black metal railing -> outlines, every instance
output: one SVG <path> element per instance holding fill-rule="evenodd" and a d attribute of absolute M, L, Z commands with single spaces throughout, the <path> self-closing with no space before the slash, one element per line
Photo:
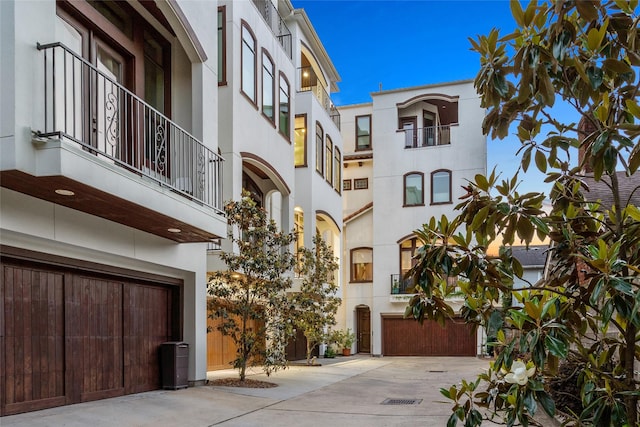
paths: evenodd
<path fill-rule="evenodd" d="M 338 110 L 332 101 L 329 95 L 323 86 L 319 82 L 318 78 L 312 67 L 302 67 L 298 69 L 298 92 L 304 92 L 311 91 L 313 93 L 336 126 L 340 130 L 340 115 Z"/>
<path fill-rule="evenodd" d="M 272 2 L 271 0 L 253 0 L 253 2 L 260 13 L 290 59 L 292 59 L 292 35 L 278 11 L 276 6 Z"/>
<path fill-rule="evenodd" d="M 391 294 L 411 294 L 415 293 L 414 278 L 404 278 L 399 274 L 390 274 L 390 288 Z"/>
<path fill-rule="evenodd" d="M 222 157 L 210 149 L 175 123 L 131 92 L 106 73 L 100 70 L 61 43 L 37 45 L 44 55 L 44 89 L 45 93 L 44 118 L 44 130 L 39 132 L 40 137 L 58 137 L 74 141 L 89 151 L 108 161 L 150 178 L 184 196 L 220 211 L 222 210 Z"/>
<path fill-rule="evenodd" d="M 405 142 L 405 148 L 416 148 L 451 144 L 450 125 L 442 125 L 440 126 L 434 126 L 415 129 L 403 129 Z"/>

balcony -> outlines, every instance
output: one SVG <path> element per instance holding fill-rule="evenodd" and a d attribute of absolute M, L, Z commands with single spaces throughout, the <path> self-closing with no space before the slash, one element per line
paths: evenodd
<path fill-rule="evenodd" d="M 4 187 L 178 242 L 205 242 L 225 234 L 225 222 L 222 214 L 222 157 L 109 76 L 60 43 L 37 45 L 43 57 L 43 105 L 38 107 L 44 114 L 32 139 L 35 149 L 34 174 L 18 171 L 6 171 L 1 178 Z"/>
<path fill-rule="evenodd" d="M 402 295 L 415 294 L 414 283 L 413 278 L 402 278 L 400 274 L 390 274 L 390 291 L 392 295 Z"/>
<path fill-rule="evenodd" d="M 340 116 L 339 111 L 322 85 L 320 85 L 316 74 L 311 67 L 302 67 L 298 69 L 298 92 L 312 92 L 327 113 L 339 130 L 340 128 Z"/>
<path fill-rule="evenodd" d="M 403 129 L 399 131 L 404 133 L 404 140 L 405 148 L 409 149 L 445 145 L 451 145 L 451 129 L 450 125 L 442 125 L 440 126 L 434 126 L 415 129 Z"/>
<path fill-rule="evenodd" d="M 292 59 L 292 35 L 278 11 L 276 7 L 271 0 L 253 0 L 254 4 L 260 13 L 290 59 Z"/>

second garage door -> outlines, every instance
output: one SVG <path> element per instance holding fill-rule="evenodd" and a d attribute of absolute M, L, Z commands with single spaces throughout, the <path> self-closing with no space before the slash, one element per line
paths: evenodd
<path fill-rule="evenodd" d="M 382 317 L 382 351 L 384 356 L 476 356 L 476 333 L 472 332 L 470 325 L 464 324 L 462 320 L 447 320 L 444 328 L 434 321 L 425 320 L 422 325 L 417 321 L 400 317 Z"/>

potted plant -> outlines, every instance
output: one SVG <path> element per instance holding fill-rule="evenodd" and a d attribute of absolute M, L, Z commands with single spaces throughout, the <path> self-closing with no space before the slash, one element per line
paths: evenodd
<path fill-rule="evenodd" d="M 335 331 L 334 335 L 334 339 L 336 343 L 342 347 L 342 352 L 343 356 L 349 356 L 351 353 L 351 348 L 356 339 L 355 335 L 349 327 L 345 330 L 341 330 Z"/>

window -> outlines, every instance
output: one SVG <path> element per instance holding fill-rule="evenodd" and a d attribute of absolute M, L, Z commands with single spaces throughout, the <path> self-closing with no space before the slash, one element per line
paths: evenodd
<path fill-rule="evenodd" d="M 356 151 L 367 150 L 371 149 L 371 115 L 367 115 L 363 116 L 356 116 Z"/>
<path fill-rule="evenodd" d="M 354 189 L 357 190 L 364 189 L 368 189 L 368 178 L 357 178 L 355 179 L 354 180 Z"/>
<path fill-rule="evenodd" d="M 226 6 L 219 6 L 218 9 L 218 74 L 218 85 L 226 85 Z"/>
<path fill-rule="evenodd" d="M 323 161 L 324 139 L 324 134 L 323 129 L 319 123 L 320 122 L 316 122 L 316 170 L 319 174 L 323 175 Z"/>
<path fill-rule="evenodd" d="M 304 214 L 302 210 L 298 206 L 294 210 L 294 232 L 296 236 L 295 247 L 295 252 L 297 267 L 295 270 L 297 276 L 299 276 L 299 272 L 302 266 L 302 250 L 304 247 Z"/>
<path fill-rule="evenodd" d="M 290 142 L 290 86 L 288 81 L 285 76 L 281 72 L 279 80 L 279 91 L 280 95 L 279 100 L 279 130 Z"/>
<path fill-rule="evenodd" d="M 275 119 L 274 112 L 274 92 L 275 88 L 274 83 L 274 65 L 267 51 L 263 49 L 262 56 L 262 113 L 270 122 L 274 123 Z"/>
<path fill-rule="evenodd" d="M 333 162 L 333 144 L 332 140 L 328 134 L 326 137 L 326 144 L 325 148 L 326 152 L 325 161 L 325 179 L 332 187 L 333 183 L 333 168 L 332 170 Z"/>
<path fill-rule="evenodd" d="M 438 170 L 431 173 L 431 204 L 442 204 L 451 203 L 451 171 L 447 170 Z"/>
<path fill-rule="evenodd" d="M 417 253 L 418 248 L 423 245 L 416 237 L 408 239 L 400 243 L 400 277 L 404 277 L 404 276 L 415 264 L 417 262 L 414 257 Z"/>
<path fill-rule="evenodd" d="M 242 24 L 242 40 L 241 63 L 241 91 L 256 105 L 256 42 L 252 32 L 244 21 Z"/>
<path fill-rule="evenodd" d="M 307 165 L 306 153 L 307 139 L 306 118 L 306 114 L 304 115 L 296 115 L 294 121 L 294 165 L 297 167 L 306 167 Z"/>
<path fill-rule="evenodd" d="M 373 282 L 373 252 L 372 248 L 356 248 L 351 250 L 351 282 Z"/>
<path fill-rule="evenodd" d="M 419 206 L 424 205 L 424 194 L 423 190 L 424 182 L 424 178 L 423 173 L 417 172 L 411 172 L 404 175 L 404 197 L 403 206 Z"/>
<path fill-rule="evenodd" d="M 404 131 L 405 141 L 405 148 L 415 148 L 418 146 L 417 141 L 417 121 L 416 117 L 408 117 L 400 119 L 400 129 Z"/>
<path fill-rule="evenodd" d="M 333 180 L 334 189 L 339 193 L 341 192 L 340 188 L 341 178 L 341 152 L 336 146 L 334 149 L 334 182 Z"/>
<path fill-rule="evenodd" d="M 346 191 L 351 190 L 352 186 L 352 182 L 351 179 L 347 179 L 343 180 L 343 190 Z"/>

